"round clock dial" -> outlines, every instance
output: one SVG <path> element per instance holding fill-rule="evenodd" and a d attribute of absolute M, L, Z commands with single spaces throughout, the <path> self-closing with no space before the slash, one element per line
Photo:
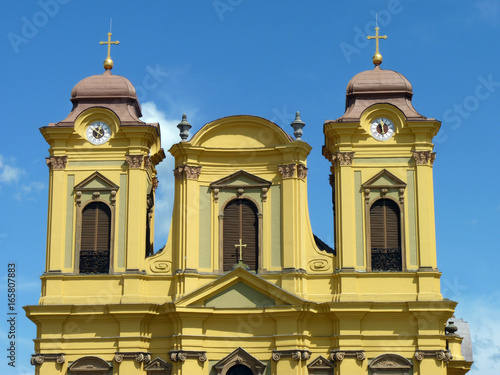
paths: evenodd
<path fill-rule="evenodd" d="M 384 117 L 381 117 L 374 120 L 371 124 L 370 128 L 372 136 L 376 139 L 380 141 L 385 141 L 391 138 L 394 134 L 395 129 L 394 125 L 391 120 Z"/>
<path fill-rule="evenodd" d="M 92 144 L 96 145 L 100 145 L 106 143 L 110 139 L 111 135 L 111 130 L 109 126 L 105 123 L 101 121 L 96 121 L 89 125 L 86 132 L 87 138 Z"/>

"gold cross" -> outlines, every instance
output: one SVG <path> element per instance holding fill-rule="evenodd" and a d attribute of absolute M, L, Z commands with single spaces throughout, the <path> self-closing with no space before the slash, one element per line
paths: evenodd
<path fill-rule="evenodd" d="M 375 27 L 376 35 L 374 36 L 367 36 L 367 39 L 376 39 L 376 54 L 379 54 L 379 39 L 387 39 L 387 35 L 381 36 L 379 36 L 379 26 Z"/>
<path fill-rule="evenodd" d="M 242 244 L 242 240 L 240 237 L 239 242 L 239 244 L 235 244 L 235 247 L 239 247 L 239 258 L 238 262 L 242 262 L 243 261 L 242 256 L 242 248 L 247 246 L 246 244 Z"/>
<path fill-rule="evenodd" d="M 99 43 L 100 45 L 107 44 L 108 46 L 107 59 L 110 59 L 110 48 L 111 44 L 119 45 L 119 41 L 111 41 L 111 39 L 112 33 L 110 32 L 106 35 L 108 35 L 108 41 L 106 42 L 100 41 Z"/>

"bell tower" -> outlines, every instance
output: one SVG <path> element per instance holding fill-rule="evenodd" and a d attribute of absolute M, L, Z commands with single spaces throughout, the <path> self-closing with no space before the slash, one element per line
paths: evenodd
<path fill-rule="evenodd" d="M 341 273 L 352 273 L 382 281 L 388 273 L 401 272 L 404 278 L 414 278 L 417 286 L 411 298 L 419 300 L 441 300 L 436 256 L 432 170 L 435 157 L 432 140 L 439 130 L 440 121 L 420 115 L 413 107 L 411 101 L 413 93 L 411 84 L 401 73 L 381 69 L 382 57 L 378 51 L 378 38 L 377 51 L 373 59 L 375 69 L 358 73 L 347 85 L 345 114 L 338 119 L 324 122 L 325 143 L 323 154 L 332 164 L 331 182 L 333 191 L 336 247 L 338 251 L 337 267 Z M 363 298 L 353 290 L 349 290 L 352 284 L 343 282 L 342 299 Z M 392 288 L 374 288 L 373 293 L 390 298 Z"/>
<path fill-rule="evenodd" d="M 79 82 L 71 91 L 72 110 L 64 120 L 40 128 L 42 134 L 50 146 L 47 161 L 50 170 L 49 185 L 49 205 L 46 270 L 42 278 L 44 284 L 43 303 L 61 303 L 66 299 L 58 281 L 64 275 L 84 275 L 88 277 L 99 278 L 118 273 L 139 273 L 143 271 L 145 258 L 152 253 L 154 232 L 154 199 L 157 182 L 155 166 L 165 157 L 160 145 L 160 130 L 158 124 L 148 124 L 141 121 L 141 110 L 134 87 L 127 78 L 111 74 L 113 63 L 109 55 L 111 35 L 108 36 L 108 56 L 104 63 L 105 70 L 103 74 L 88 77 Z"/>

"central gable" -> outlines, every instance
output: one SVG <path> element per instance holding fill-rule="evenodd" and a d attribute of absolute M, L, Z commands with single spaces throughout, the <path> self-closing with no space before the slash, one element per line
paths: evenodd
<path fill-rule="evenodd" d="M 241 115 L 243 116 L 232 116 L 219 119 L 203 126 L 193 137 L 190 142 L 194 146 L 222 149 L 237 149 L 256 148 L 271 147 L 290 143 L 294 140 L 276 124 L 265 119 L 255 116 Z"/>
<path fill-rule="evenodd" d="M 204 305 L 205 307 L 224 308 L 257 308 L 275 306 L 276 304 L 274 299 L 260 292 L 248 285 L 242 282 L 237 282 L 237 283 L 229 287 L 216 295 L 205 300 Z"/>
<path fill-rule="evenodd" d="M 275 306 L 303 306 L 307 302 L 248 271 L 240 267 L 174 302 L 175 306 L 184 307 L 231 308 L 261 308 Z"/>

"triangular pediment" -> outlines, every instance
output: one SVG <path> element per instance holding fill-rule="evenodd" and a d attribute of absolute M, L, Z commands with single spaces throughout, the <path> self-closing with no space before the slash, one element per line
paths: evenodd
<path fill-rule="evenodd" d="M 75 190 L 81 190 L 79 191 L 90 190 L 118 190 L 119 186 L 115 184 L 107 178 L 98 172 L 95 172 L 84 180 L 75 186 Z"/>
<path fill-rule="evenodd" d="M 319 356 L 310 363 L 307 366 L 309 370 L 330 370 L 334 368 L 335 367 L 334 363 L 331 362 L 322 356 Z"/>
<path fill-rule="evenodd" d="M 362 186 L 364 189 L 383 188 L 406 188 L 406 183 L 400 179 L 390 172 L 384 169 L 378 173 L 363 184 Z"/>
<path fill-rule="evenodd" d="M 165 372 L 170 373 L 172 370 L 172 365 L 168 363 L 162 359 L 158 357 L 157 357 L 146 365 L 145 365 L 144 369 L 149 372 L 162 371 L 164 374 Z"/>
<path fill-rule="evenodd" d="M 227 356 L 218 362 L 213 366 L 217 374 L 226 373 L 228 369 L 235 365 L 242 365 L 247 367 L 253 371 L 254 370 L 261 375 L 264 371 L 266 365 L 240 347 L 239 347 Z"/>
<path fill-rule="evenodd" d="M 218 188 L 220 189 L 228 187 L 234 188 L 245 187 L 267 187 L 271 186 L 271 182 L 247 172 L 243 170 L 241 170 L 230 175 L 216 181 L 209 185 L 213 188 Z"/>
<path fill-rule="evenodd" d="M 201 307 L 225 309 L 242 308 L 261 308 L 273 306 L 300 306 L 307 302 L 298 297 L 283 290 L 275 285 L 240 267 L 210 283 L 174 302 L 175 305 L 181 307 Z"/>

